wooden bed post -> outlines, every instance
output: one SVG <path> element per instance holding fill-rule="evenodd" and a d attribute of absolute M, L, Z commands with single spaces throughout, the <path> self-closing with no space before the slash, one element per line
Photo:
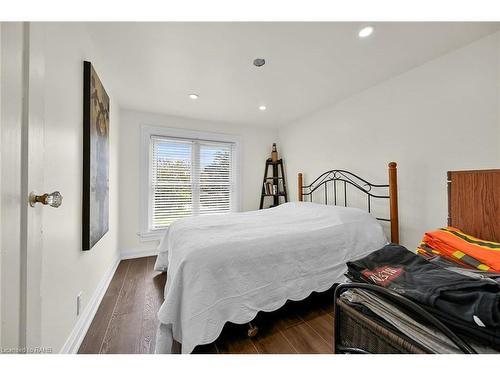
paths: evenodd
<path fill-rule="evenodd" d="M 399 243 L 399 229 L 398 206 L 398 202 L 397 179 L 397 162 L 390 162 L 388 166 L 389 178 L 389 188 L 390 210 L 391 238 L 391 243 Z"/>
<path fill-rule="evenodd" d="M 303 201 L 303 188 L 302 190 L 303 182 L 303 177 L 302 173 L 298 173 L 298 201 Z"/>

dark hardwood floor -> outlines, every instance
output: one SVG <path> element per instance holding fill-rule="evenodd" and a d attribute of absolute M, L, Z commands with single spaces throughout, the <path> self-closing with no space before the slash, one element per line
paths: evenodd
<path fill-rule="evenodd" d="M 121 261 L 78 352 L 80 353 L 154 353 L 155 337 L 158 322 L 156 314 L 163 300 L 163 291 L 167 276 L 153 270 L 155 256 Z M 193 353 L 227 353 L 250 354 L 267 353 L 271 354 L 286 353 L 332 353 L 333 335 L 333 289 L 322 294 L 314 293 L 304 301 L 296 302 L 289 301 L 282 309 L 269 313 L 259 313 L 254 323 L 259 327 L 258 335 L 251 339 L 246 336 L 247 326 L 227 323 L 221 335 L 214 343 L 197 347 Z"/>

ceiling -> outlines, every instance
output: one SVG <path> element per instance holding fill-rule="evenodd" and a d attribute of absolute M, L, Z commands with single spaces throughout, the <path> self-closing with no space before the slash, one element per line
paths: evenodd
<path fill-rule="evenodd" d="M 113 89 L 113 94 L 122 108 L 216 121 L 268 126 L 280 126 L 329 104 L 336 102 L 493 32 L 497 31 L 498 23 L 369 23 L 375 26 L 375 32 L 368 38 L 360 39 L 357 34 L 366 23 L 357 22 L 303 23 L 167 23 L 90 23 L 86 25 L 98 51 L 104 57 L 102 69 L 108 75 L 102 80 Z M 252 61 L 258 57 L 266 58 L 266 65 L 260 68 L 253 66 Z M 190 93 L 199 94 L 199 100 L 188 99 Z M 267 111 L 259 111 L 259 105 L 267 105 Z"/>

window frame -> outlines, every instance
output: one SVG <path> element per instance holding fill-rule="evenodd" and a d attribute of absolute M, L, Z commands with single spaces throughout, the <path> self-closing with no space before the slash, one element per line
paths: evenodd
<path fill-rule="evenodd" d="M 139 202 L 140 206 L 139 225 L 140 231 L 138 234 L 142 241 L 160 240 L 168 228 L 162 229 L 151 229 L 152 208 L 150 203 L 152 198 L 150 186 L 152 176 L 151 153 L 151 136 L 157 136 L 184 139 L 194 141 L 222 142 L 234 144 L 232 159 L 232 165 L 234 188 L 232 195 L 234 199 L 234 204 L 232 208 L 232 212 L 237 212 L 241 210 L 242 191 L 241 176 L 241 138 L 237 135 L 176 128 L 160 126 L 141 125 L 141 133 L 139 187 Z"/>

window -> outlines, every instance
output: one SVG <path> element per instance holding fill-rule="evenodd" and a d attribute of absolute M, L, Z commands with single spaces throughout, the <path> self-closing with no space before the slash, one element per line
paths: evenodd
<path fill-rule="evenodd" d="M 209 133 L 202 133 L 177 129 L 154 128 L 146 127 L 143 131 L 143 144 L 148 148 L 143 150 L 147 157 L 147 200 L 144 210 L 146 217 L 142 225 L 142 234 L 153 234 L 163 230 L 175 220 L 183 217 L 224 213 L 238 210 L 239 206 L 237 163 L 237 140 L 228 136 Z"/>

